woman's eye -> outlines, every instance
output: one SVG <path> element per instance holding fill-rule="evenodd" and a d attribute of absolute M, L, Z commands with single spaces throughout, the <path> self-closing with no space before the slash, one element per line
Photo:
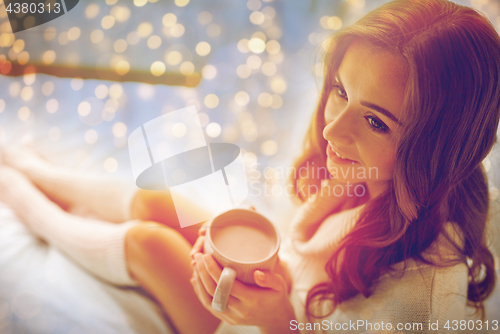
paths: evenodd
<path fill-rule="evenodd" d="M 371 116 L 366 116 L 367 122 L 369 123 L 370 129 L 371 127 L 374 131 L 384 133 L 388 131 L 389 130 L 386 125 L 382 122 L 376 119 L 375 117 Z"/>
<path fill-rule="evenodd" d="M 340 97 L 344 99 L 347 99 L 347 94 L 344 89 L 340 86 L 338 85 L 334 85 L 333 88 L 334 92 Z"/>

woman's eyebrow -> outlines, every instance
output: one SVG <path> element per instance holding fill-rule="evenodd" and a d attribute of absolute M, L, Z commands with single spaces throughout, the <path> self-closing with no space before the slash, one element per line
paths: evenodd
<path fill-rule="evenodd" d="M 401 125 L 401 124 L 399 121 L 392 113 L 385 109 L 379 106 L 369 102 L 365 101 L 361 101 L 360 104 L 382 114 L 383 114 L 396 123 L 396 124 Z"/>
<path fill-rule="evenodd" d="M 365 101 L 361 101 L 360 104 L 384 115 L 399 125 L 402 125 L 396 117 L 390 112 L 386 109 L 375 104 Z M 337 71 L 334 77 L 337 82 L 343 87 L 345 87 L 344 86 L 340 78 L 340 76 Z"/>

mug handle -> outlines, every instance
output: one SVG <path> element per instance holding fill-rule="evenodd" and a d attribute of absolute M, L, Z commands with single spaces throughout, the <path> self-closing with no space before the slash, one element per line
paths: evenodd
<path fill-rule="evenodd" d="M 222 272 L 215 291 L 212 302 L 212 307 L 217 311 L 222 312 L 225 310 L 232 286 L 236 277 L 236 271 L 228 267 L 225 267 Z"/>

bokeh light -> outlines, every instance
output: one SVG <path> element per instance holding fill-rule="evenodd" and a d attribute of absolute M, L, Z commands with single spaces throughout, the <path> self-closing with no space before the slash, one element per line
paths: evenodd
<path fill-rule="evenodd" d="M 235 96 L 235 100 L 236 104 L 240 106 L 244 106 L 248 104 L 250 100 L 250 97 L 248 93 L 244 91 L 239 91 Z"/>
<path fill-rule="evenodd" d="M 59 104 L 57 100 L 58 99 L 53 98 L 53 99 L 48 100 L 46 104 L 46 109 L 49 113 L 53 114 L 53 113 L 57 112 L 58 108 L 59 108 Z"/>
<path fill-rule="evenodd" d="M 121 61 L 120 61 L 115 65 L 115 69 L 116 73 L 120 75 L 124 75 L 128 73 L 130 69 L 130 65 L 127 61 L 123 60 Z"/>
<path fill-rule="evenodd" d="M 96 143 L 98 139 L 98 135 L 96 131 L 92 129 L 90 129 L 85 132 L 84 138 L 87 143 L 92 145 Z"/>
<path fill-rule="evenodd" d="M 119 22 L 123 22 L 127 21 L 130 17 L 131 16 L 131 12 L 129 8 L 122 6 L 115 6 L 111 9 L 110 13 L 115 19 L 115 20 Z"/>
<path fill-rule="evenodd" d="M 24 40 L 20 39 L 18 39 L 13 43 L 12 48 L 14 52 L 19 53 L 23 51 L 25 44 Z"/>
<path fill-rule="evenodd" d="M 189 0 L 175 0 L 175 4 L 179 7 L 183 7 L 187 5 L 189 2 Z"/>
<path fill-rule="evenodd" d="M 262 5 L 262 3 L 258 0 L 250 0 L 248 1 L 247 2 L 247 8 L 252 11 L 256 11 L 260 9 Z"/>
<path fill-rule="evenodd" d="M 105 99 L 108 95 L 109 90 L 107 86 L 103 84 L 101 84 L 96 87 L 94 92 L 96 97 L 100 99 Z"/>
<path fill-rule="evenodd" d="M 209 43 L 204 41 L 200 42 L 196 45 L 196 53 L 201 56 L 205 56 L 209 54 L 211 50 L 211 47 Z"/>
<path fill-rule="evenodd" d="M 84 82 L 82 78 L 74 77 L 76 78 L 71 79 L 70 85 L 74 91 L 78 91 L 83 88 Z"/>
<path fill-rule="evenodd" d="M 166 67 L 164 63 L 160 61 L 155 61 L 151 66 L 150 70 L 153 76 L 160 76 L 164 74 L 166 69 Z"/>
<path fill-rule="evenodd" d="M 115 52 L 119 53 L 123 53 L 127 49 L 128 45 L 127 41 L 123 39 L 119 39 L 117 40 L 116 40 L 113 47 L 115 51 Z"/>
<path fill-rule="evenodd" d="M 217 69 L 215 66 L 211 65 L 207 65 L 203 67 L 202 71 L 202 75 L 204 79 L 211 80 L 215 78 L 217 74 Z"/>
<path fill-rule="evenodd" d="M 96 17 L 99 13 L 100 8 L 99 7 L 97 4 L 93 3 L 88 5 L 85 10 L 85 15 L 87 19 L 92 19 Z"/>
<path fill-rule="evenodd" d="M 148 38 L 147 44 L 150 49 L 154 50 L 160 47 L 162 43 L 162 38 L 156 35 L 153 35 Z"/>
<path fill-rule="evenodd" d="M 121 97 L 123 93 L 123 89 L 122 85 L 118 83 L 115 83 L 111 85 L 109 89 L 109 94 L 111 98 L 116 99 L 120 98 Z"/>
<path fill-rule="evenodd" d="M 26 101 L 30 100 L 33 96 L 33 90 L 30 86 L 26 86 L 22 88 L 21 93 L 21 98 L 25 101 Z"/>
<path fill-rule="evenodd" d="M 43 95 L 48 96 L 52 94 L 54 90 L 54 86 L 52 82 L 50 81 L 46 81 L 48 82 L 43 83 L 41 88 Z"/>
<path fill-rule="evenodd" d="M 185 30 L 185 27 L 181 24 L 178 23 L 176 24 L 170 28 L 170 32 L 171 36 L 176 38 L 180 37 L 184 34 Z"/>
<path fill-rule="evenodd" d="M 135 6 L 137 7 L 141 7 L 147 4 L 148 0 L 133 0 Z"/>
<path fill-rule="evenodd" d="M 238 49 L 241 53 L 246 53 L 250 52 L 250 49 L 248 47 L 249 40 L 247 39 L 242 39 L 237 43 L 237 47 Z"/>
<path fill-rule="evenodd" d="M 32 86 L 36 79 L 36 73 L 28 73 L 23 76 L 23 81 L 26 85 L 30 86 L 31 84 Z"/>
<path fill-rule="evenodd" d="M 120 122 L 118 122 L 114 124 L 112 128 L 112 132 L 115 137 L 122 137 L 126 136 L 127 132 L 127 127 L 124 123 Z"/>
<path fill-rule="evenodd" d="M 219 103 L 219 99 L 217 95 L 215 94 L 209 94 L 205 97 L 204 102 L 205 106 L 210 109 L 216 108 L 217 107 Z"/>
<path fill-rule="evenodd" d="M 270 86 L 274 93 L 278 94 L 282 94 L 286 91 L 287 87 L 287 85 L 283 78 L 279 77 L 272 78 Z"/>
<path fill-rule="evenodd" d="M 269 76 L 269 77 L 275 75 L 277 71 L 277 69 L 276 65 L 272 62 L 267 62 L 263 64 L 261 69 L 264 75 Z"/>
<path fill-rule="evenodd" d="M 266 43 L 266 48 L 267 52 L 271 54 L 275 54 L 279 52 L 281 48 L 280 44 L 278 41 L 274 40 L 271 40 Z"/>
<path fill-rule="evenodd" d="M 266 44 L 262 39 L 258 38 L 253 38 L 248 42 L 248 46 L 249 50 L 255 53 L 259 54 L 263 52 L 266 48 Z"/>
<path fill-rule="evenodd" d="M 280 109 L 283 104 L 283 100 L 281 96 L 276 94 L 273 94 L 272 97 L 272 102 L 270 106 L 273 109 Z"/>
<path fill-rule="evenodd" d="M 117 170 L 118 166 L 118 163 L 116 159 L 109 157 L 111 158 L 107 158 L 104 162 L 104 170 L 109 173 L 113 173 Z M 133 0 L 136 1 L 138 0 Z"/>
<path fill-rule="evenodd" d="M 140 37 L 145 38 L 149 36 L 153 31 L 153 27 L 151 23 L 147 22 L 144 22 L 138 25 L 137 31 Z"/>
<path fill-rule="evenodd" d="M 198 22 L 203 25 L 208 25 L 212 20 L 212 15 L 210 12 L 204 11 L 198 15 Z"/>
<path fill-rule="evenodd" d="M 218 137 L 221 133 L 221 127 L 218 123 L 212 122 L 213 123 L 209 123 L 206 127 L 206 132 L 208 136 L 214 138 Z"/>
<path fill-rule="evenodd" d="M 51 50 L 46 50 L 48 51 L 45 51 L 42 57 L 42 61 L 45 65 L 49 65 L 53 63 L 54 62 L 56 58 L 56 54 L 55 51 Z"/>
<path fill-rule="evenodd" d="M 271 94 L 267 93 L 268 92 L 264 92 L 258 95 L 258 102 L 260 106 L 264 107 L 268 107 L 271 106 L 273 100 Z"/>
<path fill-rule="evenodd" d="M 239 65 L 236 72 L 238 76 L 239 77 L 243 79 L 244 79 L 248 78 L 251 74 L 252 72 L 250 68 L 245 64 L 241 65 Z"/>
<path fill-rule="evenodd" d="M 109 15 L 105 16 L 104 16 L 101 21 L 101 27 L 106 30 L 109 29 L 113 27 L 115 23 L 115 19 L 113 16 Z"/>
<path fill-rule="evenodd" d="M 172 126 L 172 134 L 174 137 L 181 138 L 186 134 L 187 130 L 185 124 L 181 123 L 177 123 Z"/>
<path fill-rule="evenodd" d="M 265 17 L 263 13 L 259 11 L 255 11 L 251 13 L 249 18 L 251 23 L 256 24 L 254 25 L 259 25 L 263 23 L 265 19 Z"/>
<path fill-rule="evenodd" d="M 90 36 L 91 41 L 96 44 L 102 41 L 104 37 L 104 34 L 101 30 L 97 29 L 93 31 L 92 32 Z"/>
<path fill-rule="evenodd" d="M 175 14 L 171 13 L 168 13 L 164 15 L 162 19 L 162 24 L 166 27 L 171 27 L 175 25 L 177 21 L 177 18 Z"/>
<path fill-rule="evenodd" d="M 80 28 L 76 27 L 73 27 L 69 29 L 68 33 L 68 37 L 70 41 L 75 41 L 80 37 L 81 33 L 81 32 Z"/>
<path fill-rule="evenodd" d="M 246 62 L 247 66 L 251 69 L 257 69 L 261 67 L 262 61 L 260 57 L 256 55 L 252 55 L 248 57 Z"/>
<path fill-rule="evenodd" d="M 30 109 L 26 106 L 22 106 L 18 111 L 18 116 L 21 121 L 25 121 L 29 118 L 31 113 Z"/>
<path fill-rule="evenodd" d="M 21 65 L 26 65 L 24 64 L 28 63 L 30 56 L 29 58 L 29 53 L 26 51 L 24 51 L 20 53 L 17 59 L 18 63 Z"/>
<path fill-rule="evenodd" d="M 183 58 L 182 54 L 178 51 L 176 51 L 174 50 L 167 53 L 165 59 L 167 63 L 168 64 L 173 66 L 177 65 L 181 62 Z M 194 67 L 193 70 L 194 72 Z"/>
<path fill-rule="evenodd" d="M 194 64 L 188 61 L 187 62 L 183 62 L 180 67 L 180 72 L 184 75 L 189 75 L 193 73 L 195 69 Z"/>
<path fill-rule="evenodd" d="M 276 142 L 273 140 L 268 140 L 261 144 L 261 151 L 263 155 L 270 156 L 276 154 L 278 150 L 278 146 Z"/>

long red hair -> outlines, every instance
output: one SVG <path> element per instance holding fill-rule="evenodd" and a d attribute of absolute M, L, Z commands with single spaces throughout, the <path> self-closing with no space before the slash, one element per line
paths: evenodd
<path fill-rule="evenodd" d="M 453 244 L 460 255 L 459 261 L 466 263 L 469 269 L 468 303 L 484 313 L 483 301 L 492 293 L 495 283 L 495 277 L 493 257 L 486 244 L 486 225 L 488 217 L 489 203 L 487 179 L 481 163 L 495 143 L 500 113 L 500 38 L 489 21 L 473 9 L 442 0 L 408 0 L 390 2 L 372 11 L 354 24 L 331 36 L 324 58 L 325 77 L 320 99 L 305 140 L 303 155 L 295 162 L 295 171 L 313 163 L 319 167 L 325 167 L 327 143 L 321 134 L 325 126 L 324 109 L 334 81 L 333 77 L 350 42 L 355 38 L 402 56 L 407 65 L 408 75 L 401 122 L 405 124 L 404 133 L 398 144 L 393 179 L 389 183 L 386 192 L 367 202 L 354 227 L 339 244 L 325 267 L 329 280 L 315 286 L 309 291 L 306 302 L 306 310 L 309 315 L 321 317 L 331 314 L 339 304 L 361 293 L 367 298 L 372 292 L 372 284 L 382 273 L 390 271 L 393 264 L 412 258 L 429 263 L 422 255 L 441 233 L 446 236 L 443 225 L 447 221 L 455 222 L 459 228 L 462 241 Z M 315 314 L 313 305 L 328 301 L 332 303 L 328 314 Z M 303 202 L 307 198 L 298 190 L 301 181 L 297 175 L 291 175 L 295 193 Z"/>

